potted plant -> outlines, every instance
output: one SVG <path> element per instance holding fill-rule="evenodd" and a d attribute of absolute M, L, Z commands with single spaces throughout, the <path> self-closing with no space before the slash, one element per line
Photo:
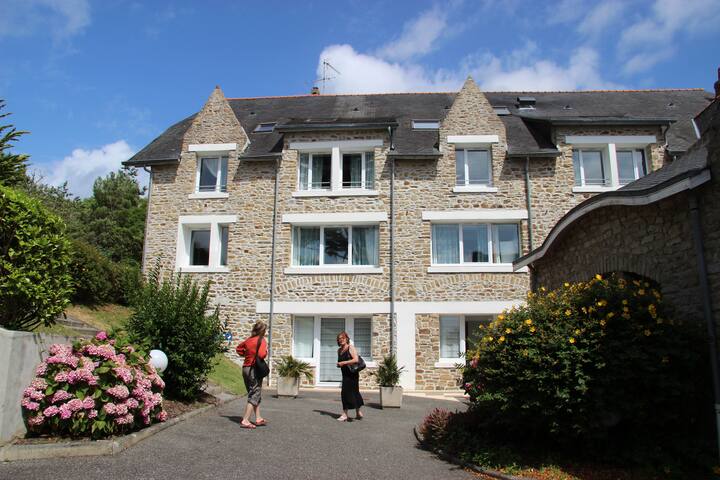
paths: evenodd
<path fill-rule="evenodd" d="M 403 389 L 399 384 L 401 371 L 406 367 L 398 367 L 396 357 L 393 353 L 384 357 L 382 361 L 380 362 L 376 371 L 372 373 L 375 377 L 380 389 L 380 402 L 382 408 L 390 408 L 388 407 L 400 408 L 402 403 Z"/>
<path fill-rule="evenodd" d="M 277 393 L 279 397 L 297 397 L 299 392 L 300 378 L 303 374 L 310 383 L 313 379 L 313 368 L 309 363 L 295 359 L 290 355 L 281 358 L 277 366 L 278 380 Z"/>

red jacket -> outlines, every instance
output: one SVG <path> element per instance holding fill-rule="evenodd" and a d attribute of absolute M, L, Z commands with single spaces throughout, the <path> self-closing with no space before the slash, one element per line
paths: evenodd
<path fill-rule="evenodd" d="M 256 353 L 258 350 L 257 342 L 259 337 L 250 337 L 239 344 L 236 348 L 236 354 L 245 358 L 243 366 L 251 366 L 255 364 Z M 267 357 L 267 341 L 263 340 L 260 346 L 259 352 L 259 356 L 263 359 Z"/>

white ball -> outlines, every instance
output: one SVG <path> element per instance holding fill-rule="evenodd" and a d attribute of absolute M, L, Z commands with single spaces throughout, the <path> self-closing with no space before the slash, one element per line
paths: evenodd
<path fill-rule="evenodd" d="M 154 349 L 149 352 L 150 358 L 150 363 L 154 368 L 160 372 L 163 372 L 167 368 L 168 364 L 168 359 L 165 353 L 160 350 Z"/>

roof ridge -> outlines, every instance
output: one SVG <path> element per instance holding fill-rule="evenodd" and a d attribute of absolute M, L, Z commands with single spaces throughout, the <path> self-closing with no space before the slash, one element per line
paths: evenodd
<path fill-rule="evenodd" d="M 483 91 L 483 93 L 498 94 L 508 94 L 531 93 L 535 94 L 558 93 L 598 93 L 659 92 L 688 91 L 706 91 L 702 88 L 651 88 L 649 89 L 627 89 L 565 90 L 552 90 L 540 91 L 518 90 L 511 90 Z M 320 97 L 361 96 L 402 95 L 420 95 L 443 94 L 457 94 L 459 91 L 426 91 L 424 92 L 391 92 L 369 93 L 305 94 L 244 97 L 227 97 L 226 100 L 247 100 L 266 99 L 289 98 Z"/>

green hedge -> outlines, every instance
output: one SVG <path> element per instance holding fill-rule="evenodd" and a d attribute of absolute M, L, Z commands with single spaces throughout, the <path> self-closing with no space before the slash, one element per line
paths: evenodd
<path fill-rule="evenodd" d="M 31 330 L 42 324 L 49 326 L 68 304 L 73 285 L 70 273 L 70 245 L 64 234 L 64 224 L 59 218 L 49 212 L 37 201 L 24 194 L 0 185 L 0 327 L 17 330 Z"/>

